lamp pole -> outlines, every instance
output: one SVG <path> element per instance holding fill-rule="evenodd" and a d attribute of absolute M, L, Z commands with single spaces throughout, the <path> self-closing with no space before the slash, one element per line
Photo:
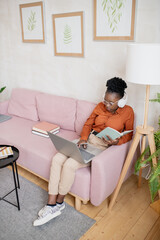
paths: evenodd
<path fill-rule="evenodd" d="M 142 137 L 141 152 L 144 152 L 146 140 L 148 137 L 148 142 L 150 149 L 152 155 L 156 150 L 154 138 L 154 128 L 147 125 L 148 116 L 149 102 L 150 85 L 160 85 L 159 78 L 160 80 L 160 44 L 129 44 L 128 49 L 126 73 L 127 79 L 131 83 L 147 85 L 146 86 L 145 110 L 144 117 L 144 122 L 143 126 L 138 126 L 129 151 L 126 159 L 121 173 L 119 179 L 118 183 L 111 197 L 111 200 L 109 206 L 109 210 L 111 210 L 115 202 L 115 201 L 125 177 L 128 169 L 130 165 L 135 152 L 139 143 Z M 141 186 L 141 181 L 142 169 L 140 169 L 139 179 L 138 186 Z M 157 165 L 156 157 L 152 158 L 153 167 Z M 160 189 L 158 193 L 160 199 Z"/>
<path fill-rule="evenodd" d="M 145 107 L 144 121 L 143 128 L 146 129 L 147 127 L 148 114 L 149 104 L 149 97 L 150 89 L 150 85 L 147 85 L 146 88 L 146 92 Z M 146 135 L 143 135 L 142 138 L 141 153 L 143 153 L 145 149 L 146 139 Z M 144 168 L 141 168 L 139 172 L 138 187 L 141 187 L 142 169 Z M 144 156 L 142 160 L 142 161 L 144 160 Z"/>

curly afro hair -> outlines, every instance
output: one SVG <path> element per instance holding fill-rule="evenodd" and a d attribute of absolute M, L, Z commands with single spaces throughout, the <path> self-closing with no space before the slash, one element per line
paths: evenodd
<path fill-rule="evenodd" d="M 107 92 L 116 93 L 117 93 L 122 97 L 123 97 L 125 92 L 125 88 L 127 88 L 127 84 L 126 83 L 123 79 L 116 77 L 113 78 L 108 80 L 106 84 L 107 90 Z"/>

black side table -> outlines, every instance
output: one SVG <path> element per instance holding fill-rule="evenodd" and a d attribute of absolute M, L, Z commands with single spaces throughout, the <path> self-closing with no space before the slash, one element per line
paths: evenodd
<path fill-rule="evenodd" d="M 19 202 L 18 191 L 17 189 L 19 188 L 20 189 L 19 179 L 18 175 L 18 171 L 16 162 L 19 156 L 19 151 L 16 147 L 12 146 L 11 146 L 13 151 L 13 155 L 9 156 L 6 158 L 0 159 L 0 168 L 4 168 L 10 165 L 12 166 L 13 177 L 14 181 L 15 188 L 5 195 L 6 196 L 0 197 L 0 200 L 6 201 L 7 202 L 18 208 L 18 210 L 20 210 L 20 206 Z M 6 200 L 5 197 L 9 195 L 9 194 L 13 192 L 14 191 L 16 192 L 17 204 L 17 205 L 14 204 Z M 0 147 L 4 147 L 5 146 L 9 147 L 11 145 L 0 145 Z"/>

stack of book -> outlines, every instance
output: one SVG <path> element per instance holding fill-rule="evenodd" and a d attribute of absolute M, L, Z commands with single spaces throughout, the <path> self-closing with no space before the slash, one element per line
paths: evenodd
<path fill-rule="evenodd" d="M 13 151 L 11 147 L 7 147 L 5 145 L 4 147 L 0 147 L 0 159 L 5 158 L 6 158 L 11 155 L 13 155 Z"/>
<path fill-rule="evenodd" d="M 43 121 L 44 122 L 40 122 L 32 127 L 32 133 L 45 137 L 49 137 L 47 132 L 49 132 L 55 134 L 59 132 L 60 130 L 60 126 L 59 126 L 55 124 Z"/>

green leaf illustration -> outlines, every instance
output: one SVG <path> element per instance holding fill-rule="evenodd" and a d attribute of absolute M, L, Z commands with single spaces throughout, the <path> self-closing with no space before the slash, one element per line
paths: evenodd
<path fill-rule="evenodd" d="M 108 25 L 112 33 L 113 33 L 118 29 L 118 25 L 121 20 L 122 15 L 124 7 L 125 7 L 126 0 L 102 0 L 102 4 L 101 4 L 103 11 L 106 15 L 108 23 Z"/>
<path fill-rule="evenodd" d="M 36 16 L 35 18 L 36 12 L 31 11 L 30 16 L 28 19 L 28 29 L 29 31 L 33 31 L 36 25 Z"/>
<path fill-rule="evenodd" d="M 64 30 L 64 37 L 63 41 L 64 39 L 64 44 L 70 44 L 72 41 L 72 36 L 71 27 L 67 24 L 66 23 Z"/>

